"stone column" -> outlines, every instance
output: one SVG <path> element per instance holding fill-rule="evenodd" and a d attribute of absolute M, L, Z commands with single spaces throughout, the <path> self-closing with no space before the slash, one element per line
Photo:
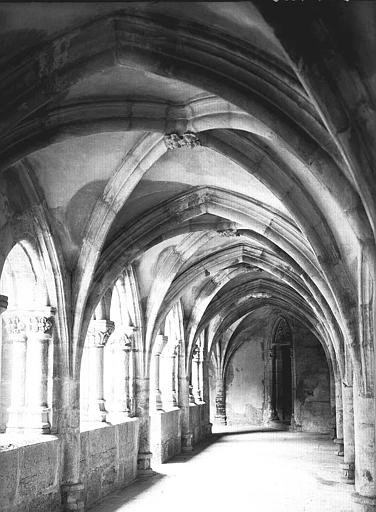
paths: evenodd
<path fill-rule="evenodd" d="M 200 348 L 197 344 L 193 352 L 192 367 L 192 378 L 193 394 L 195 403 L 202 403 L 202 398 L 201 375 L 200 377 L 201 369 L 201 365 Z"/>
<path fill-rule="evenodd" d="M 171 398 L 172 406 L 174 407 L 178 407 L 177 388 L 177 382 L 179 370 L 178 366 L 179 348 L 179 344 L 177 344 L 174 348 L 174 350 L 172 356 L 172 365 L 171 388 Z"/>
<path fill-rule="evenodd" d="M 135 400 L 136 392 L 136 386 L 137 364 L 136 360 L 137 354 L 137 350 L 135 340 L 135 334 L 132 337 L 132 348 L 129 354 L 129 384 L 130 402 L 129 400 L 130 406 L 130 416 L 132 417 L 136 416 L 136 398 Z M 136 328 L 133 330 L 136 331 Z"/>
<path fill-rule="evenodd" d="M 342 388 L 342 384 L 340 378 L 335 378 L 335 402 L 336 424 L 336 436 L 334 442 L 338 447 L 338 456 L 344 456 L 343 421 L 343 411 Z"/>
<path fill-rule="evenodd" d="M 162 394 L 160 387 L 160 353 L 156 353 L 154 356 L 154 366 L 155 372 L 154 376 L 155 398 L 155 407 L 157 411 L 163 411 Z"/>
<path fill-rule="evenodd" d="M 297 417 L 295 408 L 296 402 L 296 374 L 295 353 L 295 349 L 293 344 L 290 348 L 290 360 L 291 382 L 291 415 L 289 431 L 297 431 L 300 429 L 300 425 L 298 421 L 297 422 Z"/>
<path fill-rule="evenodd" d="M 215 417 L 214 417 L 216 424 L 227 425 L 226 408 L 226 402 L 225 391 L 224 380 L 220 373 L 222 373 L 218 369 L 219 376 L 217 373 L 216 386 L 216 398 L 215 396 L 216 410 Z"/>
<path fill-rule="evenodd" d="M 193 436 L 190 430 L 190 421 L 189 417 L 190 413 L 189 407 L 190 401 L 190 392 L 189 377 L 186 370 L 185 348 L 182 341 L 178 356 L 178 405 L 181 411 L 181 440 L 182 452 L 189 452 L 193 450 L 192 443 Z"/>
<path fill-rule="evenodd" d="M 353 387 L 348 385 L 342 384 L 343 417 L 343 430 L 344 452 L 344 459 L 342 465 L 344 481 L 348 483 L 354 483 L 355 467 L 355 450 L 354 427 L 353 391 Z"/>
<path fill-rule="evenodd" d="M 27 345 L 26 324 L 18 312 L 8 312 L 3 314 L 8 338 L 12 345 L 12 358 L 11 379 L 10 406 L 8 409 L 8 419 L 6 427 L 8 431 L 19 431 L 23 429 L 24 425 L 25 401 L 25 391 L 26 387 L 25 383 L 26 369 L 26 353 Z"/>
<path fill-rule="evenodd" d="M 359 385 L 354 375 L 354 420 L 355 442 L 355 493 L 354 498 L 356 502 L 361 504 L 363 512 L 370 512 L 376 510 L 376 470 L 375 447 L 375 398 L 372 396 L 365 396 Z"/>
<path fill-rule="evenodd" d="M 105 406 L 104 389 L 104 348 L 115 327 L 114 322 L 106 320 L 92 320 L 89 327 L 88 335 L 88 339 L 92 357 L 91 358 L 91 366 L 90 370 L 94 378 L 93 387 L 91 398 L 91 420 L 104 422 L 106 421 L 107 413 Z"/>
<path fill-rule="evenodd" d="M 271 399 L 272 405 L 272 414 L 271 421 L 279 421 L 279 418 L 277 408 L 278 385 L 277 378 L 277 349 L 274 345 L 271 350 L 272 364 L 272 401 Z"/>
<path fill-rule="evenodd" d="M 80 466 L 81 444 L 80 427 L 79 390 L 80 386 L 79 379 L 64 375 L 61 397 L 62 403 L 62 408 L 65 412 L 60 425 L 60 433 L 62 456 L 61 484 L 62 510 L 65 512 L 84 512 L 84 503 L 83 496 L 84 486 L 80 479 Z"/>
<path fill-rule="evenodd" d="M 264 396 L 263 419 L 263 423 L 267 426 L 272 419 L 273 413 L 272 405 L 273 399 L 273 383 L 274 385 L 272 367 L 273 353 L 273 349 L 267 349 L 265 352 L 264 383 Z"/>
<path fill-rule="evenodd" d="M 164 377 L 164 381 L 165 383 L 163 391 L 163 403 L 166 404 L 166 408 L 173 408 L 178 406 L 176 391 L 177 360 L 179 345 L 176 345 L 171 352 L 170 349 L 169 353 L 164 356 L 164 369 L 166 373 Z"/>
<path fill-rule="evenodd" d="M 6 428 L 6 396 L 5 398 L 6 391 L 10 385 L 9 372 L 9 364 L 11 359 L 11 355 L 10 351 L 11 345 L 4 335 L 3 328 L 3 321 L 1 318 L 1 329 L 0 333 L 1 337 L 0 348 L 0 433 L 5 432 Z M 0 295 L 0 316 L 6 311 L 8 304 L 8 299 L 5 295 Z"/>
<path fill-rule="evenodd" d="M 155 409 L 158 411 L 163 411 L 163 400 L 161 388 L 160 378 L 161 354 L 168 341 L 168 337 L 161 334 L 157 335 L 154 350 L 154 378 L 155 400 Z"/>
<path fill-rule="evenodd" d="M 136 415 L 139 419 L 140 423 L 139 428 L 139 450 L 137 460 L 138 475 L 147 475 L 151 474 L 151 460 L 152 454 L 150 451 L 150 426 L 149 403 L 150 383 L 148 378 L 140 377 L 136 377 L 135 382 Z"/>
<path fill-rule="evenodd" d="M 205 436 L 211 435 L 212 431 L 212 424 L 210 421 L 210 402 L 209 379 L 209 370 L 207 362 L 207 359 L 203 353 L 202 360 L 202 392 L 203 396 L 204 412 L 204 432 Z"/>
<path fill-rule="evenodd" d="M 131 415 L 130 398 L 130 355 L 132 347 L 132 340 L 127 334 L 123 333 L 116 337 L 115 342 L 115 353 L 118 360 L 117 373 L 114 377 L 116 380 L 116 400 L 114 410 L 110 410 L 110 417 L 117 421 L 124 420 Z"/>
<path fill-rule="evenodd" d="M 53 327 L 54 323 L 53 318 L 55 312 L 54 308 L 48 307 L 37 311 L 28 313 L 29 315 L 27 329 L 27 366 L 26 370 L 27 374 L 27 417 L 25 423 L 26 428 L 38 431 L 42 433 L 50 433 L 49 409 L 48 404 L 48 375 L 49 347 L 52 339 Z"/>

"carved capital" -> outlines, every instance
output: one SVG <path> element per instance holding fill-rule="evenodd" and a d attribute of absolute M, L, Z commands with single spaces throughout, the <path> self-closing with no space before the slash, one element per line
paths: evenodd
<path fill-rule="evenodd" d="M 51 335 L 52 333 L 54 322 L 52 317 L 40 316 L 37 315 L 29 317 L 28 326 L 30 332 L 36 334 L 46 334 Z"/>
<path fill-rule="evenodd" d="M 123 333 L 117 337 L 117 343 L 118 345 L 122 350 L 129 351 L 132 349 L 133 345 L 133 337 L 134 336 Z"/>
<path fill-rule="evenodd" d="M 160 334 L 156 336 L 156 337 L 154 349 L 154 355 L 159 356 L 163 351 L 168 342 L 168 337 L 164 335 Z"/>
<path fill-rule="evenodd" d="M 200 346 L 197 344 L 196 344 L 193 350 L 193 360 L 197 363 L 201 362 L 200 361 Z"/>
<path fill-rule="evenodd" d="M 109 338 L 114 331 L 115 327 L 114 322 L 105 320 L 93 320 L 90 324 L 89 329 L 87 335 L 87 339 L 90 346 L 99 348 L 105 346 Z"/>
<path fill-rule="evenodd" d="M 166 146 L 168 150 L 173 150 L 185 147 L 191 149 L 200 146 L 201 144 L 197 134 L 190 132 L 186 132 L 181 136 L 176 133 L 166 134 L 164 137 L 164 141 Z"/>
<path fill-rule="evenodd" d="M 6 311 L 3 315 L 4 320 L 7 331 L 10 336 L 23 336 L 51 336 L 53 331 L 54 323 L 53 316 L 55 312 L 55 309 L 51 307 L 44 307 L 44 308 L 32 310 L 20 310 Z"/>
<path fill-rule="evenodd" d="M 16 336 L 22 336 L 22 335 L 26 337 L 26 324 L 24 320 L 17 314 L 12 314 L 14 315 L 8 315 L 4 316 L 5 323 L 6 329 L 9 335 L 13 337 Z"/>

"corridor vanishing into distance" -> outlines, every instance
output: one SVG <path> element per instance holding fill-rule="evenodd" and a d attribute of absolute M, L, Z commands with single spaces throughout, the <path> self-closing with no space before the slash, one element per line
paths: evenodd
<path fill-rule="evenodd" d="M 99 505 L 90 508 L 90 512 L 144 512 L 148 510 L 156 510 L 166 512 L 185 512 L 211 510 L 222 512 L 241 510 L 260 512 L 352 512 L 356 509 L 351 497 L 352 487 L 340 480 L 337 466 L 338 456 L 331 440 L 326 435 L 232 428 L 215 433 L 212 440 L 197 449 L 191 454 L 180 454 L 167 463 L 156 467 L 154 476 L 139 480 L 125 489 L 111 494 Z"/>

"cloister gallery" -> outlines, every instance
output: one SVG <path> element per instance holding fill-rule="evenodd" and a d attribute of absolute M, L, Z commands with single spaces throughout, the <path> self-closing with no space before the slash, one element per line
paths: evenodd
<path fill-rule="evenodd" d="M 109 494 L 152 472 L 154 466 L 193 449 L 212 436 L 212 426 L 254 427 L 298 433 L 326 434 L 336 455 L 338 477 L 350 484 L 353 510 L 376 511 L 375 314 L 376 244 L 376 3 L 372 1 L 290 1 L 257 0 L 250 2 L 0 3 L 0 251 L 2 328 L 0 370 L 0 509 L 5 512 L 86 510 Z"/>

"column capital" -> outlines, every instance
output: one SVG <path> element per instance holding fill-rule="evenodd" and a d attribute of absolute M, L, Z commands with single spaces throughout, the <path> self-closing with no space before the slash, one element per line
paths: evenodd
<path fill-rule="evenodd" d="M 37 314 L 34 316 L 30 316 L 29 320 L 28 331 L 33 334 L 38 335 L 51 335 L 53 330 L 54 321 L 52 316 L 41 316 Z"/>
<path fill-rule="evenodd" d="M 87 335 L 90 346 L 99 348 L 105 346 L 109 338 L 114 331 L 115 327 L 114 321 L 106 320 L 92 320 L 90 323 Z"/>
<path fill-rule="evenodd" d="M 196 343 L 193 350 L 192 357 L 193 361 L 196 361 L 194 362 L 199 363 L 200 361 L 200 351 L 201 353 L 200 347 L 198 343 Z"/>
<path fill-rule="evenodd" d="M 38 309 L 27 309 L 9 310 L 5 311 L 3 315 L 6 327 L 8 332 L 11 336 L 22 335 L 22 332 L 25 336 L 36 335 L 51 335 L 53 330 L 54 322 L 53 317 L 56 311 L 55 308 L 46 306 Z"/>
<path fill-rule="evenodd" d="M 6 329 L 9 336 L 13 338 L 24 338 L 26 341 L 26 324 L 24 320 L 18 312 L 9 312 L 9 311 L 4 314 L 4 320 Z"/>
<path fill-rule="evenodd" d="M 161 354 L 165 346 L 167 345 L 168 341 L 168 336 L 166 336 L 162 334 L 158 334 L 156 337 L 154 351 L 154 355 L 158 356 L 159 355 Z"/>
<path fill-rule="evenodd" d="M 113 344 L 115 345 L 120 349 L 128 352 L 132 350 L 133 344 L 133 336 L 129 335 L 125 332 L 120 332 L 116 335 L 116 330 L 114 335 L 111 339 L 113 340 Z"/>

